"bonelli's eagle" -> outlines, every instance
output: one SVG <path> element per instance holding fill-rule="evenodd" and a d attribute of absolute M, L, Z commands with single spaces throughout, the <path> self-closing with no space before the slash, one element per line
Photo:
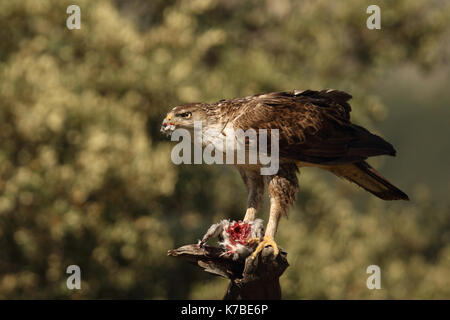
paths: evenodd
<path fill-rule="evenodd" d="M 384 200 L 409 200 L 408 196 L 382 176 L 365 161 L 369 157 L 381 155 L 395 156 L 396 152 L 391 144 L 360 126 L 351 123 L 350 118 L 351 107 L 348 102 L 352 96 L 344 92 L 330 89 L 319 91 L 310 90 L 287 92 L 276 92 L 220 101 L 211 104 L 203 103 L 193 103 L 177 106 L 169 112 L 163 122 L 161 131 L 169 135 L 177 128 L 194 130 L 194 122 L 201 122 L 204 141 L 211 141 L 212 131 L 217 139 L 225 139 L 229 129 L 256 130 L 265 129 L 270 130 L 279 129 L 279 171 L 272 175 L 261 175 L 261 164 L 235 164 L 239 171 L 248 190 L 248 203 L 244 221 L 253 221 L 256 217 L 256 213 L 262 202 L 265 186 L 268 185 L 268 192 L 270 199 L 270 213 L 263 240 L 259 242 L 255 255 L 264 247 L 270 245 L 274 248 L 274 253 L 278 255 L 278 249 L 274 240 L 279 220 L 293 203 L 299 187 L 297 173 L 300 167 L 318 167 L 356 184 L 365 190 Z"/>

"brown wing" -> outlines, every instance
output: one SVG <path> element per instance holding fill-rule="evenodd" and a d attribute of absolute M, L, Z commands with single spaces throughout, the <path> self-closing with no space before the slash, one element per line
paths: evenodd
<path fill-rule="evenodd" d="M 281 158 L 298 161 L 329 165 L 361 161 L 371 156 L 386 154 L 395 155 L 395 150 L 391 145 L 380 137 L 371 133 L 365 129 L 350 122 L 350 114 L 351 108 L 347 101 L 352 97 L 345 92 L 334 90 L 317 91 L 308 90 L 304 91 L 280 92 L 259 95 L 229 102 L 234 110 L 239 102 L 240 106 L 234 113 L 232 122 L 235 128 L 240 128 L 244 130 L 252 129 L 279 129 L 280 138 L 279 145 Z"/>

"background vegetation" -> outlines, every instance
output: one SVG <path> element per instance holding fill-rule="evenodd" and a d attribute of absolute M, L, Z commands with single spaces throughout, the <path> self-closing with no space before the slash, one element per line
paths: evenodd
<path fill-rule="evenodd" d="M 198 240 L 210 224 L 224 218 L 241 219 L 245 211 L 246 192 L 235 169 L 222 166 L 174 166 L 170 160 L 171 143 L 159 134 L 160 123 L 169 108 L 188 101 L 209 101 L 277 90 L 337 88 L 352 93 L 353 120 L 381 134 L 398 148 L 398 158 L 375 159 L 371 162 L 411 196 L 412 202 L 383 202 L 349 184 L 310 168 L 301 171 L 301 192 L 288 220 L 282 220 L 277 242 L 288 252 L 291 266 L 281 280 L 285 299 L 450 298 L 450 192 L 449 103 L 450 6 L 447 1 L 404 0 L 366 1 L 296 1 L 180 0 L 14 1 L 0 0 L 0 299 L 13 298 L 221 298 L 228 281 L 203 274 L 195 268 L 166 257 L 166 250 Z M 82 267 L 82 289 L 71 291 L 66 288 L 66 267 L 72 263 Z M 366 267 L 373 264 L 381 266 L 382 290 L 366 289 Z M 66 7 L 72 3 L 81 6 L 81 30 L 66 29 Z M 381 7 L 381 30 L 366 29 L 367 7 L 377 2 Z M 267 220 L 267 203 L 260 215 Z"/>

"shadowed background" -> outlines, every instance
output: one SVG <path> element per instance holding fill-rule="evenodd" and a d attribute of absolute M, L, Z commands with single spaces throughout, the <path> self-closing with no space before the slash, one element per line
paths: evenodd
<path fill-rule="evenodd" d="M 175 166 L 169 159 L 173 144 L 158 133 L 165 112 L 177 104 L 195 101 L 208 102 L 269 91 L 334 88 L 352 93 L 352 120 L 383 136 L 397 148 L 398 158 L 380 157 L 369 162 L 410 195 L 411 202 L 384 202 L 348 183 L 312 168 L 302 170 L 300 177 L 301 191 L 288 220 L 281 221 L 277 241 L 287 251 L 290 266 L 281 280 L 285 299 L 381 299 L 450 298 L 450 142 L 450 93 L 448 89 L 450 78 L 450 7 L 447 1 L 298 1 L 176 0 L 20 1 L 0 0 L 0 298 L 144 298 L 148 299 L 199 298 L 222 298 L 228 281 L 204 274 L 198 269 L 165 256 L 168 249 L 197 241 L 211 224 L 224 218 L 241 219 L 245 211 L 247 193 L 236 170 L 226 166 L 188 165 Z M 66 267 L 72 264 L 81 266 L 83 289 L 70 291 L 66 286 Z M 66 7 L 72 3 L 81 6 L 81 30 L 66 29 Z M 381 9 L 381 30 L 366 29 L 367 7 L 377 3 Z M 380 266 L 382 290 L 368 290 L 366 268 L 373 264 Z M 258 215 L 267 220 L 267 204 Z"/>

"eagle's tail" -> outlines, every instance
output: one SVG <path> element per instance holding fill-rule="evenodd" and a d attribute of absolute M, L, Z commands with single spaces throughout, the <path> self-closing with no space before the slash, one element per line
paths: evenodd
<path fill-rule="evenodd" d="M 365 161 L 355 163 L 330 166 L 328 170 L 338 176 L 355 183 L 367 191 L 384 200 L 409 200 L 409 197 L 403 192 L 392 184 L 374 169 Z"/>

